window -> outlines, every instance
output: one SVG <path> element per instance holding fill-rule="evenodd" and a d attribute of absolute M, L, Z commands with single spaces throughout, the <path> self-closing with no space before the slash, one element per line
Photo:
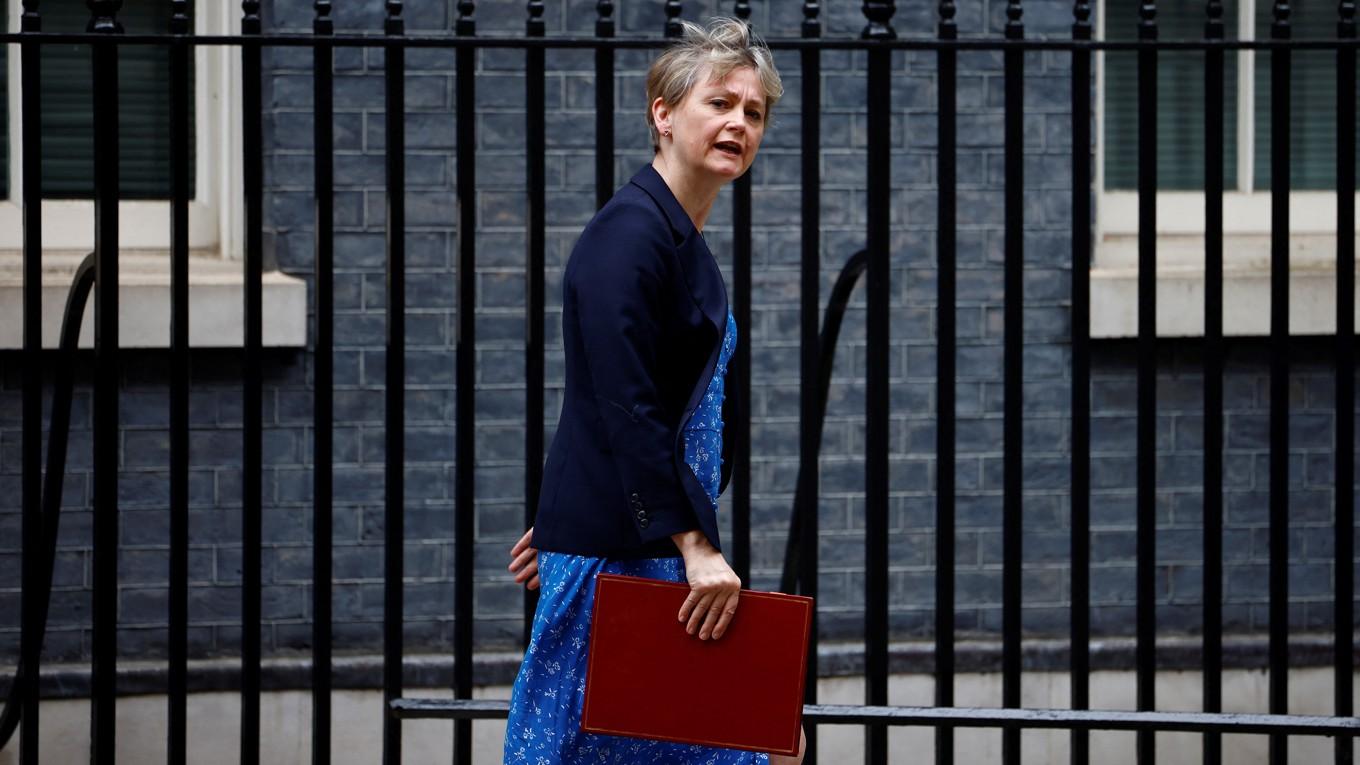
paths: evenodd
<path fill-rule="evenodd" d="M 1158 99 L 1158 189 L 1169 190 L 1199 190 L 1204 184 L 1204 54 L 1198 51 L 1159 52 Z M 1230 53 L 1225 57 L 1225 188 L 1246 191 L 1270 188 L 1271 55 L 1270 51 Z M 1323 50 L 1301 50 L 1292 52 L 1291 93 L 1291 190 L 1332 190 L 1335 185 L 1335 53 Z M 1110 52 L 1105 55 L 1106 114 L 1103 137 L 1107 146 L 1137 146 L 1137 97 L 1136 52 Z M 1227 39 L 1269 39 L 1273 13 L 1269 0 L 1225 0 L 1224 25 Z M 1157 24 L 1161 40 L 1198 40 L 1204 36 L 1204 3 L 1163 3 L 1158 6 Z M 1315 0 L 1295 0 L 1290 20 L 1294 39 L 1324 39 L 1336 36 L 1336 5 Z M 1136 189 L 1137 152 L 1106 152 L 1104 186 L 1107 191 Z M 1111 40 L 1136 40 L 1139 14 L 1136 3 L 1109 2 L 1106 6 L 1105 37 Z"/>
<path fill-rule="evenodd" d="M 43 151 L 42 164 L 43 193 L 46 198 L 93 198 L 93 124 L 91 50 L 86 44 L 43 45 L 41 79 Z M 119 62 L 120 193 L 126 199 L 164 199 L 170 197 L 169 124 L 170 49 L 166 46 L 123 46 Z M 152 34 L 168 30 L 171 16 L 170 3 L 141 1 L 126 2 L 118 17 L 127 34 Z M 83 0 L 46 0 L 41 5 L 44 32 L 77 32 L 85 30 L 90 13 Z M 193 118 L 192 99 L 193 80 L 191 60 L 190 101 L 191 148 Z M 190 187 L 193 187 L 192 150 Z"/>
<path fill-rule="evenodd" d="M 1169 335 L 1197 335 L 1203 332 L 1205 54 L 1201 51 L 1161 51 L 1158 55 L 1158 333 Z M 1225 332 L 1241 336 L 1267 333 L 1269 296 L 1271 54 L 1267 51 L 1229 51 L 1225 56 L 1224 214 Z M 1336 207 L 1335 186 L 1335 51 L 1298 49 L 1292 53 L 1290 193 L 1291 329 L 1295 334 L 1328 333 L 1334 328 Z M 1137 222 L 1137 53 L 1110 51 L 1097 56 L 1097 216 L 1092 288 L 1092 333 L 1097 336 L 1128 336 L 1136 333 Z M 1271 0 L 1224 0 L 1224 32 L 1227 39 L 1269 39 L 1272 20 Z M 1160 40 L 1200 40 L 1204 37 L 1205 3 L 1157 3 L 1157 25 Z M 1336 3 L 1319 0 L 1293 0 L 1290 21 L 1294 39 L 1331 39 L 1336 35 Z M 1112 41 L 1138 38 L 1138 3 L 1104 0 L 1098 14 L 1101 36 Z"/>
<path fill-rule="evenodd" d="M 1204 179 L 1204 128 L 1205 120 L 1204 55 L 1199 52 L 1164 52 L 1159 54 L 1158 87 L 1158 152 L 1157 171 L 1159 188 L 1168 190 L 1203 189 Z M 1137 148 L 1137 54 L 1133 52 L 1110 52 L 1105 55 L 1106 118 L 1104 125 L 1104 145 Z M 1158 26 L 1160 39 L 1198 39 L 1203 36 L 1204 14 L 1203 3 L 1161 3 L 1158 7 Z M 1225 143 L 1224 148 L 1225 188 L 1237 186 L 1236 138 L 1237 111 L 1237 61 L 1230 53 L 1225 63 Z M 1132 190 L 1137 188 L 1137 151 L 1107 152 L 1103 187 L 1108 190 Z M 1137 38 L 1138 8 L 1136 3 L 1108 2 L 1106 6 L 1106 38 L 1112 40 L 1132 40 Z M 1224 18 L 1235 18 L 1236 1 L 1228 0 Z M 1237 39 L 1235 24 L 1225 24 L 1228 39 Z"/>
<path fill-rule="evenodd" d="M 82 45 L 45 45 L 42 54 L 44 247 L 54 251 L 87 251 L 93 246 L 92 119 L 89 49 Z M 168 47 L 154 45 L 132 45 L 120 47 L 120 246 L 134 250 L 165 251 L 169 243 L 169 147 Z M 237 168 L 240 154 L 235 103 L 239 101 L 239 48 L 202 46 L 192 52 L 191 103 L 191 170 L 190 245 L 197 253 L 230 258 L 239 254 L 240 193 Z M 15 251 L 22 246 L 19 72 L 17 46 L 7 46 L 0 127 L 5 146 L 0 158 L 0 252 Z M 127 33 L 156 33 L 168 30 L 172 4 L 158 0 L 124 0 L 117 16 Z M 84 0 L 45 0 L 40 5 L 43 31 L 81 31 L 89 20 L 89 10 Z M 190 2 L 193 27 L 200 34 L 223 34 L 235 29 L 231 3 L 206 3 Z M 9 31 L 18 31 L 22 0 L 0 0 L 0 12 Z"/>
<path fill-rule="evenodd" d="M 240 124 L 240 48 L 236 46 L 197 46 L 192 52 L 191 165 L 192 200 L 189 209 L 190 345 L 202 347 L 239 346 L 243 337 L 241 316 L 242 268 L 235 261 L 243 250 Z M 120 46 L 120 284 L 120 343 L 125 347 L 166 347 L 169 340 L 169 144 L 168 47 L 159 45 Z M 43 344 L 49 348 L 57 345 L 66 292 L 78 261 L 93 248 L 92 117 L 89 50 L 87 45 L 43 46 L 41 83 L 43 146 Z M 20 258 L 22 243 L 19 70 L 15 46 L 9 46 L 8 59 L 0 59 L 0 282 L 0 350 L 22 345 Z M 264 278 L 264 345 L 297 347 L 306 343 L 307 286 L 301 279 L 271 271 Z M 168 0 L 124 0 L 118 17 L 127 33 L 167 32 L 172 8 Z M 239 4 L 198 1 L 192 23 L 196 34 L 228 34 L 238 29 Z M 40 6 L 45 31 L 83 30 L 90 16 L 84 0 L 43 0 Z M 18 32 L 21 0 L 0 0 L 0 23 Z M 91 344 L 93 305 L 88 306 L 80 343 Z"/>

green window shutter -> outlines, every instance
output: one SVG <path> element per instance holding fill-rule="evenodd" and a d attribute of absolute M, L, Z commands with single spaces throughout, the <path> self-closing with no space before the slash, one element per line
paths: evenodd
<path fill-rule="evenodd" d="M 1293 50 L 1290 83 L 1290 188 L 1301 190 L 1331 190 L 1335 188 L 1336 136 L 1336 53 L 1328 50 Z M 1271 52 L 1257 52 L 1255 79 L 1255 189 L 1269 190 L 1271 182 Z M 1296 39 L 1330 39 L 1336 37 L 1336 3 L 1316 0 L 1293 0 L 1291 17 L 1292 37 Z M 1256 37 L 1263 40 L 1271 39 L 1272 5 L 1258 1 L 1255 21 Z"/>
<path fill-rule="evenodd" d="M 170 184 L 169 139 L 169 47 L 162 45 L 120 45 L 119 67 L 120 193 L 124 199 L 168 199 Z M 43 191 L 46 198 L 93 198 L 93 119 L 91 57 L 89 45 L 43 45 L 42 68 Z M 128 34 L 154 34 L 168 32 L 171 4 L 160 0 L 126 0 L 117 17 Z M 41 6 L 43 31 L 84 32 L 90 16 L 84 0 L 44 0 Z M 193 96 L 191 83 L 190 106 L 190 189 L 194 185 L 193 141 Z"/>
<path fill-rule="evenodd" d="M 1157 166 L 1159 190 L 1196 190 L 1204 188 L 1204 136 L 1205 114 L 1204 53 L 1193 52 L 1159 52 L 1158 59 Z M 1112 51 L 1105 53 L 1104 167 L 1105 187 L 1109 190 L 1131 190 L 1137 187 L 1138 156 L 1137 53 Z M 1203 2 L 1158 2 L 1157 22 L 1160 40 L 1195 40 L 1203 38 L 1205 18 Z M 1228 189 L 1237 186 L 1236 57 L 1229 53 L 1225 58 L 1225 140 L 1223 145 L 1225 185 Z M 1105 37 L 1109 40 L 1137 40 L 1139 17 L 1136 2 L 1106 0 Z M 1237 0 L 1225 1 L 1225 36 L 1236 40 Z"/>

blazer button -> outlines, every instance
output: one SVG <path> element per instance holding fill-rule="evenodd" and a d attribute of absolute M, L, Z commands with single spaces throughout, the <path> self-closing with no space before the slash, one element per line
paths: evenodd
<path fill-rule="evenodd" d="M 632 492 L 630 496 L 630 501 L 634 503 L 640 502 L 640 495 L 636 492 Z"/>
<path fill-rule="evenodd" d="M 647 519 L 647 514 L 645 510 L 640 510 L 637 511 L 636 515 L 638 519 L 643 520 Z"/>
<path fill-rule="evenodd" d="M 649 520 L 645 518 L 639 520 L 639 526 L 644 529 L 649 526 Z"/>

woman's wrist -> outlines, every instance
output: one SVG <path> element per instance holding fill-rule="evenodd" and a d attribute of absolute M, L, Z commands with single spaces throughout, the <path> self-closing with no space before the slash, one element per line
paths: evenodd
<path fill-rule="evenodd" d="M 684 557 L 710 546 L 702 531 L 696 529 L 672 534 L 671 538 Z"/>

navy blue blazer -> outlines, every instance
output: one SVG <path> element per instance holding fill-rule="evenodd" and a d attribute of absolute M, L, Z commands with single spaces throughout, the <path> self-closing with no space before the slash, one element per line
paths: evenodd
<path fill-rule="evenodd" d="M 685 461 L 681 429 L 702 399 L 715 368 L 729 309 L 722 274 L 699 231 L 660 175 L 648 163 L 588 222 L 565 267 L 562 289 L 562 326 L 565 356 L 565 394 L 559 423 L 547 456 L 531 545 L 540 550 L 619 558 L 672 557 L 680 554 L 669 535 L 698 528 L 720 550 L 717 516 L 705 491 Z M 720 492 L 730 480 L 732 442 L 729 429 L 723 440 Z M 724 400 L 724 420 L 729 423 L 736 414 L 733 392 Z M 729 392 L 734 367 L 729 365 Z"/>

